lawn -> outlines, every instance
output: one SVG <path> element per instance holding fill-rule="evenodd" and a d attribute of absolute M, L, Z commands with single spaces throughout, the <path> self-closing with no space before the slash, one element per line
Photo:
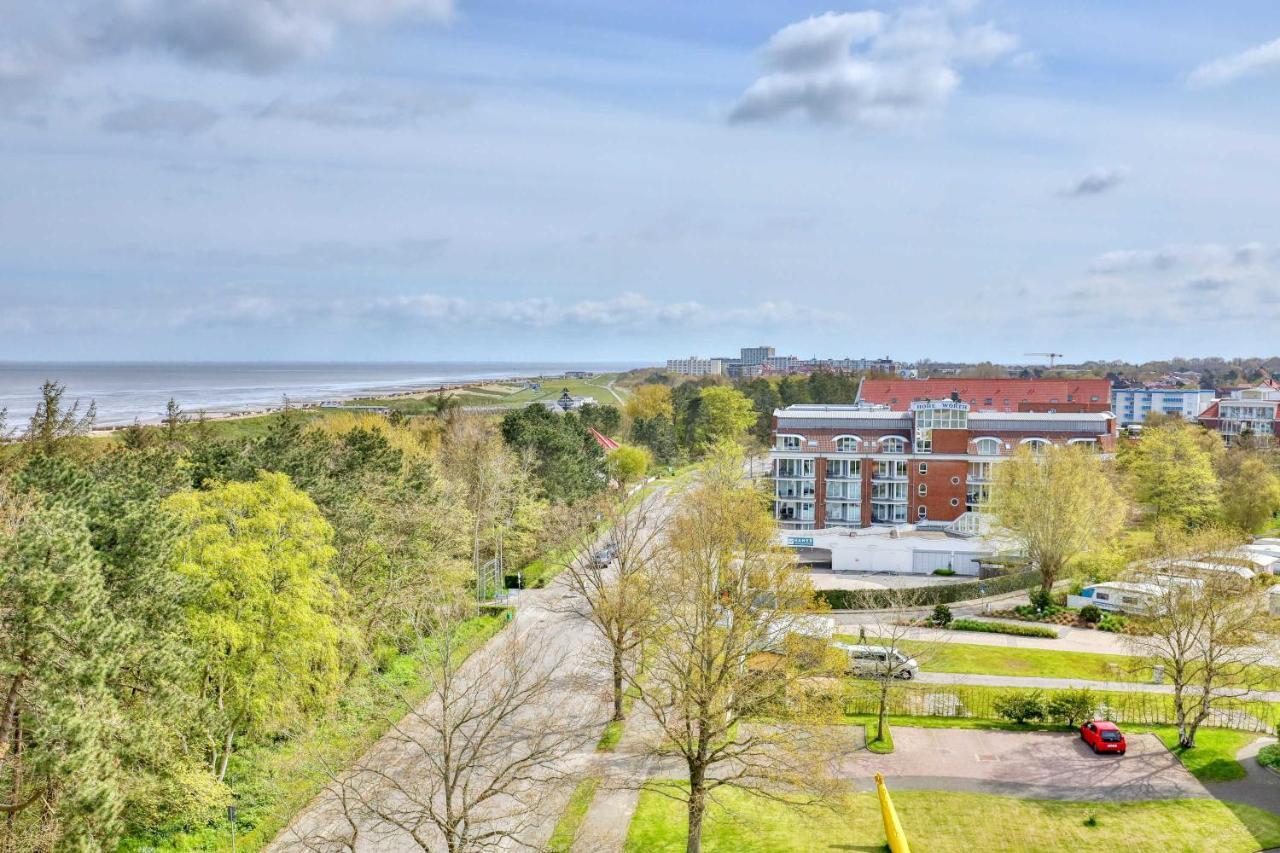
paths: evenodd
<path fill-rule="evenodd" d="M 921 654 L 920 662 L 922 670 L 945 673 L 1002 675 L 1008 676 L 1062 678 L 1097 681 L 1115 681 L 1141 683 L 1151 683 L 1151 667 L 1140 658 L 1132 656 L 1072 651 L 1019 648 L 951 642 L 926 644 L 921 642 L 901 641 L 898 645 L 905 651 Z M 1275 668 L 1266 668 L 1267 684 L 1263 688 L 1272 688 L 1279 679 Z M 857 642 L 853 636 L 843 635 L 837 638 L 849 642 Z"/>
<path fill-rule="evenodd" d="M 571 848 L 585 818 L 598 786 L 600 778 L 592 776 L 579 782 L 563 812 L 547 845 L 547 850 L 551 853 L 566 853 Z"/>
<path fill-rule="evenodd" d="M 1280 844 L 1280 818 L 1252 807 L 1209 800 L 1171 800 L 1122 803 L 1096 803 L 1026 800 L 988 795 L 943 792 L 903 791 L 891 794 L 912 849 L 932 853 L 980 851 L 987 853 L 1011 853 L 1091 850 L 1133 853 L 1170 853 L 1177 851 L 1250 852 Z M 832 809 L 803 809 L 734 790 L 721 792 L 718 803 L 709 806 L 703 838 L 706 853 L 786 853 L 790 851 L 882 851 L 885 837 L 875 794 L 854 794 Z M 643 792 L 624 847 L 628 853 L 657 853 L 684 850 L 687 823 L 684 804 L 654 791 Z"/>

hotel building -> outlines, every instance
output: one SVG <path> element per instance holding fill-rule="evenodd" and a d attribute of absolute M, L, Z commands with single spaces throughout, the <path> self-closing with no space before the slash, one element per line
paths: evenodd
<path fill-rule="evenodd" d="M 774 479 L 775 517 L 785 529 L 801 530 L 933 522 L 955 522 L 968 512 L 978 512 L 989 496 L 994 467 L 1024 445 L 1038 448 L 1086 442 L 1103 453 L 1115 450 L 1116 422 L 1108 411 L 1019 411 L 1015 407 L 1027 402 L 1010 397 L 1010 410 L 979 410 L 966 401 L 951 399 L 908 400 L 905 410 L 868 402 L 851 405 L 795 405 L 774 411 L 773 442 L 770 454 Z M 1002 391 L 995 391 L 993 399 L 1003 400 Z"/>

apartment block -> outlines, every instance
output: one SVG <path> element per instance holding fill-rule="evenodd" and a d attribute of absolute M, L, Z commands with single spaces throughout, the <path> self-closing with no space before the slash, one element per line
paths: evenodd
<path fill-rule="evenodd" d="M 1199 415 L 1198 419 L 1203 425 L 1220 433 L 1228 445 L 1244 436 L 1249 436 L 1265 444 L 1271 444 L 1280 426 L 1280 417 L 1277 412 L 1280 402 L 1280 390 L 1267 382 L 1254 387 L 1234 391 L 1224 398 L 1213 402 Z"/>
<path fill-rule="evenodd" d="M 785 529 L 804 530 L 929 522 L 954 522 L 968 512 L 978 512 L 989 498 L 994 467 L 1024 444 L 1037 448 L 1086 442 L 1103 453 L 1115 450 L 1116 420 L 1109 412 L 1040 412 L 976 410 L 967 402 L 947 398 L 910 401 L 904 411 L 883 404 L 825 405 L 795 405 L 775 411 L 771 457 L 774 481 L 775 517 Z"/>
<path fill-rule="evenodd" d="M 1176 388 L 1155 387 L 1151 388 L 1140 388 L 1112 389 L 1112 410 L 1121 426 L 1140 424 L 1153 412 L 1168 415 L 1173 415 L 1189 421 L 1194 420 L 1213 402 L 1216 396 L 1215 391 L 1190 388 Z"/>
<path fill-rule="evenodd" d="M 675 374 L 699 377 L 711 375 L 720 375 L 724 372 L 723 367 L 723 360 L 718 358 L 704 358 L 696 356 L 691 356 L 687 358 L 667 359 L 667 371 Z"/>

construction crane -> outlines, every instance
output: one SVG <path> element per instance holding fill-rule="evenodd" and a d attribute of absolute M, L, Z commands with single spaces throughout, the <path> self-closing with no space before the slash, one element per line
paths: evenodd
<path fill-rule="evenodd" d="M 1064 354 L 1051 352 L 1029 352 L 1022 354 L 1028 356 L 1044 356 L 1048 358 L 1050 368 L 1054 367 L 1056 363 L 1056 359 L 1062 358 Z"/>

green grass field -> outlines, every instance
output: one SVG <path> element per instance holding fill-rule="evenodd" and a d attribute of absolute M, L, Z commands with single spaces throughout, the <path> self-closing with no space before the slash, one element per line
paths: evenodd
<path fill-rule="evenodd" d="M 903 640 L 899 645 L 906 651 L 923 652 L 920 662 L 922 670 L 945 673 L 1003 675 L 1007 676 L 1065 678 L 1084 680 L 1151 683 L 1151 668 L 1139 658 L 1131 656 L 1059 650 L 1050 650 L 983 645 L 954 642 L 927 644 Z M 1264 674 L 1267 683 L 1259 689 L 1273 689 L 1280 681 L 1280 671 L 1268 667 Z M 854 636 L 842 635 L 837 638 L 849 642 L 858 642 Z"/>
<path fill-rule="evenodd" d="M 1222 803 L 1215 800 L 1171 800 L 1122 803 L 1097 803 L 1025 800 L 988 795 L 923 791 L 904 791 L 891 794 L 912 849 L 929 853 L 1027 853 L 1063 853 L 1087 850 L 1097 853 L 1175 853 L 1179 851 L 1213 851 L 1217 853 L 1248 853 L 1280 844 L 1280 817 L 1249 806 Z M 738 791 L 722 791 L 709 810 L 702 840 L 706 853 L 808 853 L 812 851 L 863 851 L 877 853 L 884 849 L 885 835 L 875 794 L 853 794 L 833 809 L 803 809 Z M 687 827 L 684 803 L 653 791 L 643 792 L 624 847 L 628 853 L 664 853 L 684 850 Z"/>

